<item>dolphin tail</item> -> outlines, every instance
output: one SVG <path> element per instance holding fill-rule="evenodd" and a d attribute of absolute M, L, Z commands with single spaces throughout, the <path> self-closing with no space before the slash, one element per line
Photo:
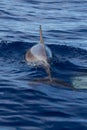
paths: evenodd
<path fill-rule="evenodd" d="M 40 24 L 40 43 L 43 44 L 44 44 L 44 42 L 42 34 L 42 28 Z"/>

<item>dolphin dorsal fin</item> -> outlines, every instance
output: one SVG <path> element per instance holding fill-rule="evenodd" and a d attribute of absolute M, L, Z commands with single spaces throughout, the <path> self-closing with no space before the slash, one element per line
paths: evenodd
<path fill-rule="evenodd" d="M 42 34 L 42 28 L 40 24 L 40 43 L 43 44 L 44 44 L 44 42 Z"/>
<path fill-rule="evenodd" d="M 50 68 L 50 64 L 49 66 L 47 55 L 46 51 L 46 47 L 45 47 L 43 38 L 42 33 L 42 28 L 40 24 L 40 43 L 44 45 L 44 48 L 46 56 L 46 60 L 47 62 L 45 68 L 48 75 L 49 80 L 52 81 L 51 73 Z"/>

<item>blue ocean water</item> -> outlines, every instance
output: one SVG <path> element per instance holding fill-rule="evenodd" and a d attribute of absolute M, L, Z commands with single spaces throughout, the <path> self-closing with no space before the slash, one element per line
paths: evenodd
<path fill-rule="evenodd" d="M 29 0 L 0 0 L 0 130 L 79 130 L 77 129 L 87 130 L 87 68 L 87 0 Z M 60 84 L 56 86 L 44 83 L 30 84 L 31 79 L 41 77 L 45 77 L 47 72 L 42 68 L 31 67 L 27 65 L 24 58 L 27 50 L 34 45 L 39 42 L 39 25 L 42 25 L 43 31 L 43 35 L 45 43 L 52 51 L 53 57 L 50 64 L 52 76 L 69 83 L 74 86 L 77 90 L 73 90 L 69 88 L 63 87 Z"/>

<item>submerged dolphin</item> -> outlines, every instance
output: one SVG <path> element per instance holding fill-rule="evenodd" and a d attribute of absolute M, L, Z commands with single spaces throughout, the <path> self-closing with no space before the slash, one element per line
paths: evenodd
<path fill-rule="evenodd" d="M 29 63 L 33 64 L 33 63 L 37 65 L 42 65 L 45 69 L 48 75 L 48 77 L 46 78 L 38 78 L 33 80 L 33 82 L 31 82 L 32 84 L 36 82 L 36 83 L 40 83 L 40 82 L 53 85 L 60 85 L 73 88 L 73 86 L 68 83 L 65 82 L 61 80 L 54 78 L 51 77 L 50 65 L 48 61 L 50 60 L 48 59 L 52 57 L 52 55 L 51 51 L 46 45 L 45 47 L 44 41 L 42 35 L 42 29 L 40 24 L 40 43 L 37 44 L 32 47 L 26 52 L 25 56 L 25 60 Z"/>

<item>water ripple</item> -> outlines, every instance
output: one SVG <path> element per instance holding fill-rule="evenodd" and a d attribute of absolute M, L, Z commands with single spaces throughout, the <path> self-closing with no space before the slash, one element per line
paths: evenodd
<path fill-rule="evenodd" d="M 0 130 L 54 130 L 52 129 L 59 130 L 65 129 L 70 130 L 80 129 L 87 130 L 87 104 L 86 106 L 87 96 L 86 92 L 87 86 L 87 39 L 86 35 L 87 29 L 87 1 L 75 0 L 64 1 L 58 0 L 46 0 L 42 1 L 36 0 L 19 0 L 11 1 L 1 0 L 0 3 Z M 36 78 L 42 78 L 47 76 L 45 71 L 43 68 L 30 66 L 26 63 L 25 59 L 25 55 L 26 51 L 34 45 L 39 42 L 39 25 L 42 25 L 43 29 L 43 35 L 45 44 L 52 50 L 53 56 L 50 62 L 52 77 L 65 81 L 74 86 L 77 90 L 74 90 L 62 87 L 60 84 L 56 85 L 52 85 L 44 83 L 31 83 L 32 80 Z"/>

